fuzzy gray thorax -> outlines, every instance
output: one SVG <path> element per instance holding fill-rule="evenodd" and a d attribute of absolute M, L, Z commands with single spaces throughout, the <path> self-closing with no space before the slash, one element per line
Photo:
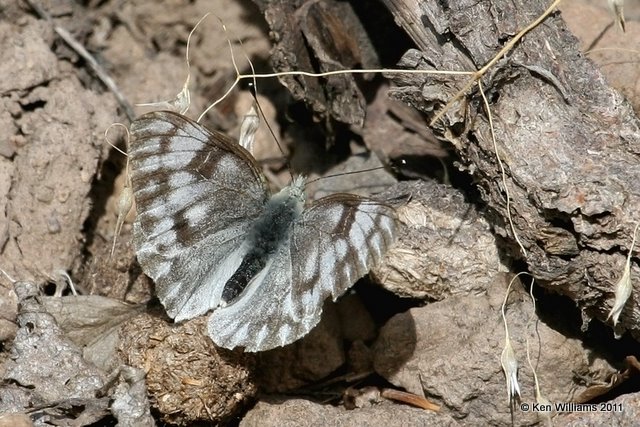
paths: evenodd
<path fill-rule="evenodd" d="M 267 203 L 264 210 L 251 227 L 244 244 L 248 246 L 248 250 L 239 267 L 225 285 L 222 295 L 222 299 L 225 304 L 230 304 L 239 296 L 257 274 L 266 266 L 269 259 L 284 244 L 288 241 L 295 221 L 302 212 L 305 200 L 304 191 L 305 179 L 300 176 L 294 179 L 291 184 L 272 196 Z"/>

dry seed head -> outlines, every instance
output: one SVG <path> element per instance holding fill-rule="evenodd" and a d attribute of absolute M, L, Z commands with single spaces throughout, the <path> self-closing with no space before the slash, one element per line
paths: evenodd
<path fill-rule="evenodd" d="M 169 110 L 184 115 L 188 110 L 190 106 L 190 92 L 188 87 L 190 82 L 190 65 L 189 54 L 191 38 L 196 29 L 204 19 L 208 17 L 210 13 L 206 13 L 195 25 L 190 32 L 187 41 L 186 52 L 185 57 L 186 55 L 187 75 L 182 90 L 178 93 L 174 99 L 166 101 L 162 101 L 154 103 L 147 103 L 135 104 L 138 106 L 148 106 L 156 108 Z"/>
<path fill-rule="evenodd" d="M 543 425 L 548 426 L 552 426 L 553 424 L 551 418 L 553 414 L 553 411 L 540 410 L 536 413 L 539 419 Z M 540 408 L 547 408 L 551 407 L 551 402 L 544 397 L 540 395 L 538 391 L 536 391 L 536 401 Z"/>
<path fill-rule="evenodd" d="M 174 99 L 166 101 L 162 101 L 151 103 L 139 103 L 135 106 L 145 106 L 152 107 L 159 110 L 167 110 L 179 113 L 184 115 L 188 110 L 190 106 L 190 92 L 188 88 L 189 83 L 190 79 L 190 74 L 188 74 L 185 81 L 183 88 L 176 96 Z"/>
<path fill-rule="evenodd" d="M 118 216 L 114 234 L 110 257 L 113 257 L 114 252 L 117 239 L 120 233 L 125 220 L 128 214 L 132 207 L 133 201 L 133 194 L 129 176 L 128 175 L 128 169 L 127 172 L 127 178 L 124 186 L 121 192 L 117 208 L 118 212 Z"/>
<path fill-rule="evenodd" d="M 501 314 L 505 330 L 505 346 L 501 355 L 501 365 L 504 372 L 507 386 L 508 400 L 510 404 L 515 398 L 520 396 L 520 390 L 517 377 L 518 373 L 518 363 L 511 344 L 509 331 L 505 311 L 508 298 L 513 284 L 518 277 L 523 274 L 529 274 L 525 272 L 520 272 L 511 279 L 507 288 L 501 309 Z"/>
<path fill-rule="evenodd" d="M 540 404 L 540 408 L 546 409 L 551 407 L 550 401 L 543 396 L 540 390 L 540 385 L 536 370 L 531 360 L 529 343 L 529 339 L 527 337 L 526 344 L 527 361 L 534 378 L 536 403 Z M 546 426 L 552 426 L 553 424 L 551 418 L 553 411 L 539 410 L 537 414 L 540 421 Z M 532 279 L 530 295 L 534 306 L 534 315 L 535 313 L 535 300 L 533 296 L 533 279 Z"/>
<path fill-rule="evenodd" d="M 615 296 L 614 303 L 606 320 L 613 319 L 614 328 L 617 325 L 619 317 L 626 303 L 631 295 L 632 291 L 631 276 L 630 271 L 632 254 L 635 243 L 637 230 L 640 223 L 639 221 L 634 228 L 632 241 L 625 264 L 622 276 L 615 286 Z"/>
<path fill-rule="evenodd" d="M 627 301 L 631 295 L 632 288 L 630 278 L 630 263 L 626 261 L 622 277 L 615 286 L 615 301 L 606 320 L 613 319 L 614 326 L 616 326 L 620 315 Z"/>
<path fill-rule="evenodd" d="M 126 144 L 128 148 L 130 135 L 127 127 L 120 123 L 113 123 L 105 132 L 105 139 L 110 146 L 128 158 L 125 169 L 126 177 L 125 183 L 123 189 L 120 195 L 117 207 L 118 217 L 114 233 L 114 237 L 110 254 L 110 258 L 113 256 L 115 249 L 116 242 L 126 217 L 131 209 L 133 201 L 133 198 L 131 186 L 128 169 L 129 165 L 128 154 L 118 148 L 115 144 L 111 142 L 108 136 L 108 132 L 112 127 L 121 126 L 124 128 L 126 135 Z"/>
<path fill-rule="evenodd" d="M 517 377 L 518 373 L 518 363 L 515 357 L 515 354 L 511 345 L 509 337 L 507 336 L 504 348 L 501 355 L 501 363 L 503 371 L 504 371 L 507 385 L 508 401 L 512 402 L 515 398 L 520 396 L 520 390 Z"/>
<path fill-rule="evenodd" d="M 256 131 L 258 130 L 260 121 L 255 106 L 255 101 L 251 108 L 245 115 L 242 122 L 240 130 L 239 140 L 239 144 L 248 151 L 252 153 L 252 149 L 255 138 Z"/>
<path fill-rule="evenodd" d="M 619 28 L 624 32 L 626 31 L 625 24 L 624 13 L 623 9 L 624 5 L 624 0 L 607 0 L 609 6 L 614 16 L 614 19 Z"/>

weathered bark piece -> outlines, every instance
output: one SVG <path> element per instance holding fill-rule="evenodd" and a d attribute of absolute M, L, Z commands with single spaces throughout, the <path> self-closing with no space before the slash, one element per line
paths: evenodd
<path fill-rule="evenodd" d="M 556 13 L 532 31 L 482 80 L 491 105 L 499 154 L 505 167 L 512 204 L 511 211 L 516 232 L 527 252 L 523 257 L 534 275 L 543 284 L 572 298 L 588 316 L 605 319 L 611 306 L 613 286 L 620 277 L 640 207 L 640 137 L 637 118 L 630 106 L 616 91 L 607 86 L 601 73 L 578 51 L 577 42 Z M 390 1 L 384 2 L 424 52 L 409 52 L 403 65 L 414 64 L 416 68 L 476 69 L 488 61 L 517 30 L 523 28 L 548 6 L 543 1 L 463 1 L 446 4 L 436 2 Z M 479 93 L 472 92 L 464 116 L 458 112 L 448 113 L 444 124 L 438 124 L 438 130 L 452 142 L 472 174 L 491 209 L 491 219 L 499 233 L 515 241 L 507 220 L 506 199 L 486 114 Z M 438 88 L 434 79 L 415 76 L 398 80 L 399 87 L 392 95 L 432 115 L 451 94 L 437 96 Z M 640 338 L 639 294 L 636 290 L 620 317 L 621 325 Z M 640 270 L 634 263 L 631 277 L 638 277 Z M 514 243 L 513 255 L 519 254 Z"/>
<path fill-rule="evenodd" d="M 277 42 L 271 54 L 272 65 L 278 70 L 301 70 L 319 72 L 342 70 L 353 68 L 374 68 L 378 66 L 378 58 L 361 23 L 348 2 L 322 1 L 280 1 L 256 0 L 271 28 L 271 35 Z M 296 99 L 304 99 L 319 116 L 325 118 L 331 116 L 344 123 L 362 125 L 364 121 L 366 102 L 352 75 L 336 75 L 321 78 L 297 76 L 280 77 L 282 83 L 289 88 Z"/>
<path fill-rule="evenodd" d="M 456 104 L 435 127 L 436 134 L 452 143 L 488 205 L 488 217 L 497 233 L 506 237 L 513 257 L 522 257 L 540 283 L 572 298 L 587 316 L 605 320 L 613 302 L 613 287 L 620 277 L 640 207 L 640 161 L 640 136 L 637 119 L 628 103 L 614 90 L 608 87 L 601 73 L 579 52 L 576 40 L 566 28 L 559 14 L 555 13 L 530 32 L 484 76 L 483 82 L 493 116 L 499 157 L 504 164 L 515 231 L 525 248 L 526 254 L 520 252 L 508 220 L 505 190 L 482 100 L 475 86 L 467 98 Z M 407 51 L 400 64 L 405 68 L 473 71 L 482 67 L 516 34 L 539 16 L 550 3 L 542 1 L 470 0 L 455 2 L 421 2 L 414 0 L 384 0 L 384 4 L 419 49 Z M 397 85 L 390 95 L 432 116 L 464 86 L 467 77 L 413 75 L 389 76 Z M 636 291 L 621 314 L 619 327 L 640 337 L 639 295 Z M 285 40 L 276 39 L 276 69 L 306 69 L 303 62 L 284 61 L 283 50 L 292 48 Z M 269 25 L 285 25 L 267 13 Z M 640 274 L 638 266 L 632 262 L 632 280 Z"/>

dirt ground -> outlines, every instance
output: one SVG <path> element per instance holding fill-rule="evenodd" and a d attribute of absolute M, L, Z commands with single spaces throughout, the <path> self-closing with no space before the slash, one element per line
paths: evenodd
<path fill-rule="evenodd" d="M 172 100 L 181 89 L 188 73 L 185 58 L 188 33 L 207 12 L 213 13 L 196 29 L 190 42 L 190 117 L 196 118 L 232 85 L 236 76 L 229 48 L 231 43 L 240 73 L 249 73 L 248 57 L 258 73 L 271 71 L 270 29 L 258 6 L 248 0 L 85 1 L 39 1 L 49 20 L 28 2 L 0 1 L 0 202 L 0 391 L 0 427 L 18 425 L 245 425 L 530 425 L 552 419 L 556 425 L 632 425 L 640 416 L 640 345 L 628 335 L 617 341 L 608 325 L 587 319 L 568 298 L 534 286 L 538 309 L 532 307 L 526 275 L 512 284 L 506 314 L 520 368 L 521 402 L 510 405 L 500 360 L 505 338 L 501 309 L 513 274 L 526 268 L 506 252 L 468 175 L 458 169 L 453 149 L 430 132 L 422 115 L 386 97 L 387 83 L 379 76 L 363 82 L 363 123 L 339 122 L 308 108 L 275 79 L 258 80 L 258 97 L 267 121 L 296 171 L 315 177 L 345 171 L 364 170 L 403 156 L 417 161 L 411 168 L 394 174 L 379 170 L 322 181 L 307 189 L 311 198 L 338 191 L 381 193 L 389 200 L 402 199 L 398 244 L 379 268 L 336 303 L 326 303 L 322 323 L 299 343 L 257 355 L 217 349 L 204 332 L 206 317 L 174 325 L 153 297 L 153 284 L 138 267 L 131 238 L 135 207 L 127 216 L 111 257 L 120 193 L 126 180 L 126 157 L 108 144 L 106 138 L 124 151 L 125 132 L 115 122 L 128 127 L 132 117 L 155 108 L 138 104 Z M 610 26 L 612 18 L 603 1 L 566 0 L 561 7 L 562 17 L 611 85 L 640 112 L 640 52 L 640 3 L 627 1 L 625 34 Z M 203 124 L 235 137 L 253 100 L 245 81 L 204 116 Z M 288 183 L 289 169 L 266 126 L 258 131 L 255 155 L 275 189 Z M 540 402 L 536 381 L 549 402 L 591 403 L 592 409 L 550 414 L 523 409 L 522 403 Z M 89 62 L 62 38 L 68 33 L 92 55 L 100 69 L 113 79 L 124 104 L 98 79 Z M 425 399 L 439 406 L 439 411 L 420 408 Z M 529 346 L 537 379 L 526 362 Z M 81 296 L 72 297 L 70 282 Z"/>

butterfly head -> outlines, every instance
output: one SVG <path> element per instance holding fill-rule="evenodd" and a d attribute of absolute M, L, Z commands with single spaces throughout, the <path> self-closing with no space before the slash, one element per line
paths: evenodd
<path fill-rule="evenodd" d="M 285 197 L 296 200 L 303 206 L 306 199 L 304 188 L 306 184 L 306 178 L 303 176 L 296 176 L 293 180 L 289 185 L 281 190 L 276 196 L 280 196 Z"/>
<path fill-rule="evenodd" d="M 396 215 L 392 208 L 384 204 L 352 195 L 340 194 L 323 198 L 305 209 L 305 178 L 299 175 L 289 185 L 271 197 L 257 162 L 232 139 L 212 131 L 181 115 L 168 112 L 153 112 L 136 119 L 132 125 L 132 143 L 129 152 L 134 193 L 138 214 L 134 228 L 136 251 L 143 271 L 155 280 L 158 296 L 170 316 L 179 321 L 193 318 L 213 309 L 207 330 L 214 343 L 225 348 L 243 347 L 248 351 L 262 351 L 288 344 L 304 336 L 320 321 L 324 299 L 337 299 L 376 263 L 393 241 Z"/>

